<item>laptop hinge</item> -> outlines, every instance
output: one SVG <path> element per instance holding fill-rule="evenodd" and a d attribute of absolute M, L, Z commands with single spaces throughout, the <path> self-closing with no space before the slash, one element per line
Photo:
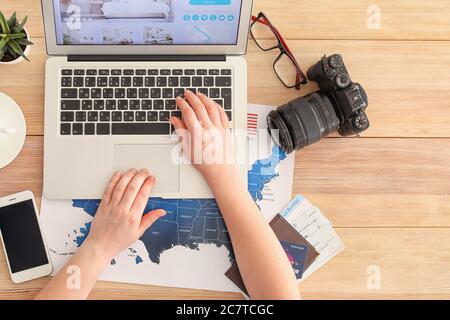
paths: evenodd
<path fill-rule="evenodd" d="M 68 55 L 68 62 L 91 62 L 104 61 L 109 62 L 120 61 L 134 61 L 141 62 L 148 61 L 152 62 L 159 61 L 226 61 L 226 55 Z"/>

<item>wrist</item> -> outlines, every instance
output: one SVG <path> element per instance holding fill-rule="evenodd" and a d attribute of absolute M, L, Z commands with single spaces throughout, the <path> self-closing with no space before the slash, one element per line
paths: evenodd
<path fill-rule="evenodd" d="M 205 179 L 214 193 L 218 188 L 223 188 L 225 185 L 228 188 L 234 188 L 238 187 L 243 184 L 241 178 L 237 169 L 235 166 L 230 166 L 228 167 L 214 168 L 214 171 L 204 174 Z"/>
<path fill-rule="evenodd" d="M 105 248 L 102 246 L 98 244 L 93 241 L 88 237 L 80 248 L 79 250 L 80 254 L 88 255 L 92 262 L 107 266 L 111 261 L 114 257 L 114 254 L 108 252 L 107 248 Z"/>

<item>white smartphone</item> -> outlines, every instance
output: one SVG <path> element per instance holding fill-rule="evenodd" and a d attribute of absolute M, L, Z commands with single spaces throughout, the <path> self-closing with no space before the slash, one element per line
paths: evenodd
<path fill-rule="evenodd" d="M 16 194 L 0 198 L 0 234 L 11 278 L 14 283 L 20 283 L 48 275 L 53 271 L 44 237 L 40 226 L 38 212 L 32 191 L 25 191 Z"/>

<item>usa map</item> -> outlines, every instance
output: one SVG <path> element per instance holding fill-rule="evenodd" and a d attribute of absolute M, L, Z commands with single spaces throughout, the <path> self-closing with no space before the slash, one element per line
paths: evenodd
<path fill-rule="evenodd" d="M 214 199 L 168 199 L 154 198 L 149 200 L 145 212 L 155 209 L 164 209 L 167 214 L 152 225 L 140 239 L 144 244 L 148 252 L 150 261 L 158 264 L 162 253 L 178 245 L 184 246 L 193 250 L 199 250 L 199 244 L 213 244 L 219 247 L 223 246 L 228 250 L 230 263 L 234 261 L 234 255 L 231 243 L 224 220 Z M 267 158 L 255 161 L 248 174 L 248 185 L 249 191 L 254 201 L 262 200 L 265 185 L 278 176 L 276 169 L 281 161 L 286 158 L 286 154 L 274 145 L 271 155 Z M 94 217 L 101 200 L 72 200 L 73 207 L 82 209 L 86 213 Z M 89 233 L 91 222 L 87 222 L 77 230 L 74 230 L 73 235 L 69 235 L 79 248 Z M 137 264 L 142 262 L 142 257 L 136 255 L 135 260 Z"/>

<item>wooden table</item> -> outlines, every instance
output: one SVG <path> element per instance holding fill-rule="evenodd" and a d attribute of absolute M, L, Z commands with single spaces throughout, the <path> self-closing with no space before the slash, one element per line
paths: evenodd
<path fill-rule="evenodd" d="M 447 0 L 434 0 L 413 3 L 406 0 L 376 0 L 382 13 L 381 30 L 367 29 L 367 8 L 375 2 L 366 0 L 312 0 L 308 1 L 288 0 L 279 1 L 256 0 L 254 13 L 263 10 L 286 38 L 291 48 L 305 69 L 326 53 L 342 53 L 353 78 L 364 85 L 370 98 L 369 116 L 373 126 L 359 138 L 341 138 L 336 135 L 297 153 L 294 193 L 303 193 L 328 216 L 346 245 L 345 250 L 301 285 L 302 297 L 309 299 L 355 299 L 450 298 L 450 22 L 450 5 Z M 32 63 L 22 63 L 16 66 L 0 66 L 0 90 L 15 99 L 25 112 L 28 128 L 26 143 L 19 157 L 10 165 L 0 171 L 0 196 L 28 189 L 40 196 L 42 191 L 44 88 L 44 67 L 46 56 L 41 17 L 40 1 L 32 0 L 11 1 L 0 0 L 0 7 L 7 15 L 16 9 L 19 16 L 30 15 L 28 29 L 35 43 L 30 56 Z M 249 66 L 249 102 L 278 105 L 298 96 L 300 92 L 283 88 L 270 69 L 276 53 L 263 53 L 250 42 L 247 58 Z M 97 284 L 90 298 L 116 298 L 147 299 L 174 298 L 240 298 L 239 294 L 176 289 L 152 286 L 127 285 L 103 282 Z M 31 299 L 49 279 L 42 279 L 15 286 L 8 276 L 4 255 L 0 253 L 0 298 Z M 378 266 L 381 273 L 381 289 L 368 289 L 367 282 L 371 266 Z M 305 94 L 318 88 L 311 83 L 300 94 Z"/>

